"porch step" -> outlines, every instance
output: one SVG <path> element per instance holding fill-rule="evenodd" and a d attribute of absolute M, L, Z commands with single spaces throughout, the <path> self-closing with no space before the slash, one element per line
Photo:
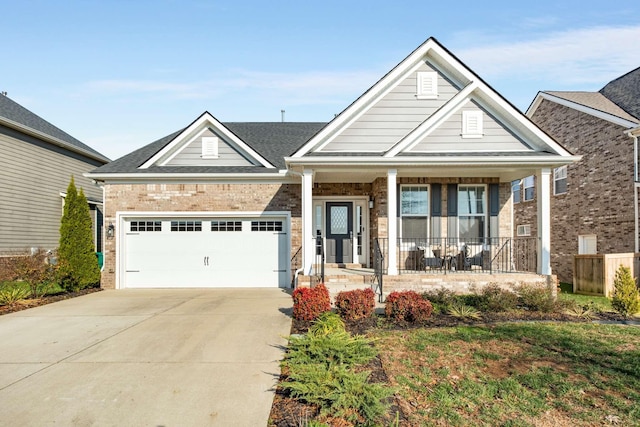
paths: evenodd
<path fill-rule="evenodd" d="M 325 263 L 325 268 L 338 269 L 362 269 L 363 265 L 362 264 L 354 263 Z"/>

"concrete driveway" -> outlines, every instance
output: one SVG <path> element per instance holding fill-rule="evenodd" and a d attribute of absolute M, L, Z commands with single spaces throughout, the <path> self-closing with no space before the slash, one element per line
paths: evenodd
<path fill-rule="evenodd" d="M 259 426 L 266 426 L 273 398 L 273 388 L 280 372 L 279 363 L 290 327 L 291 296 L 279 289 L 170 289 L 166 290 L 128 290 L 104 291 L 0 317 L 0 424 L 32 426 Z"/>

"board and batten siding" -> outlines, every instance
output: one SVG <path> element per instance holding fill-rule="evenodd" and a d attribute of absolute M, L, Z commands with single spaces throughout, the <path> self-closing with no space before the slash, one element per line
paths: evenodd
<path fill-rule="evenodd" d="M 102 200 L 102 189 L 81 174 L 97 168 L 101 163 L 67 151 L 0 125 L 0 252 L 13 252 L 33 248 L 53 249 L 58 247 L 60 221 L 62 214 L 63 201 L 60 193 L 65 193 L 72 175 L 78 188 L 83 188 L 87 198 L 94 200 Z M 97 214 L 94 208 L 91 215 Z"/>
<path fill-rule="evenodd" d="M 227 141 L 209 129 L 207 129 L 201 136 L 197 138 L 185 147 L 173 158 L 165 165 L 169 166 L 251 166 L 254 164 L 243 156 L 240 151 Z M 210 159 L 202 158 L 202 137 L 218 137 L 218 157 L 214 159 Z"/>
<path fill-rule="evenodd" d="M 436 128 L 410 150 L 412 152 L 442 152 L 463 151 L 467 152 L 488 151 L 496 152 L 511 151 L 527 151 L 531 149 L 485 110 L 472 101 L 469 101 L 460 109 L 451 115 L 446 121 Z M 479 138 L 462 138 L 462 114 L 463 110 L 481 110 L 483 114 L 483 136 Z"/>
<path fill-rule="evenodd" d="M 424 121 L 459 92 L 460 88 L 455 85 L 428 63 L 423 63 L 419 68 L 395 87 L 350 126 L 337 136 L 320 151 L 325 152 L 337 151 L 356 152 L 361 151 L 380 152 L 387 151 L 400 140 Z M 438 95 L 436 99 L 417 99 L 417 72 L 424 72 L 433 71 L 438 72 Z"/>

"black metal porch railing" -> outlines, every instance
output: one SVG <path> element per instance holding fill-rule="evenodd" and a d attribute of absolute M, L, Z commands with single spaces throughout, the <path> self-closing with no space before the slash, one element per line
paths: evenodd
<path fill-rule="evenodd" d="M 432 273 L 445 274 L 457 272 L 481 273 L 536 272 L 537 258 L 535 251 L 537 247 L 536 238 L 484 238 L 478 239 L 436 238 L 422 239 L 400 238 L 397 242 L 397 253 L 398 269 L 400 273 Z M 388 238 L 376 239 L 376 243 L 382 250 L 383 259 L 388 263 Z M 384 265 L 385 271 L 389 265 Z"/>
<path fill-rule="evenodd" d="M 385 271 L 384 267 L 384 263 L 385 259 L 381 248 L 379 239 L 375 239 L 374 244 L 374 255 L 373 259 L 374 263 L 374 282 L 372 285 L 374 291 L 378 296 L 380 304 L 383 302 L 383 278 Z"/>

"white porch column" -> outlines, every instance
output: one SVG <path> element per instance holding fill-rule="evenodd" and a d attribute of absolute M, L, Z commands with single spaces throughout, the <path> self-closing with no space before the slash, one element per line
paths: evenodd
<path fill-rule="evenodd" d="M 551 275 L 550 254 L 550 211 L 551 169 L 545 168 L 538 171 L 536 175 L 537 208 L 538 226 L 538 274 Z"/>
<path fill-rule="evenodd" d="M 308 275 L 310 274 L 314 261 L 315 250 L 313 230 L 313 204 L 312 200 L 313 178 L 313 170 L 305 169 L 302 174 L 302 244 L 303 274 Z"/>
<path fill-rule="evenodd" d="M 387 194 L 388 222 L 387 226 L 388 236 L 388 252 L 387 256 L 388 262 L 388 275 L 398 275 L 397 260 L 397 207 L 397 189 L 397 169 L 390 169 L 387 173 Z"/>

